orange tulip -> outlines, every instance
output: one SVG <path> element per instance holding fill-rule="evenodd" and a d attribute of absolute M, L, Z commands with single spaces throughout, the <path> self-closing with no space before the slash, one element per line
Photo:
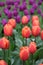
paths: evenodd
<path fill-rule="evenodd" d="M 13 32 L 13 29 L 11 25 L 7 24 L 4 26 L 4 34 L 7 36 L 11 36 Z"/>
<path fill-rule="evenodd" d="M 25 38 L 29 38 L 31 34 L 31 31 L 29 27 L 27 26 L 25 26 L 22 30 L 22 36 Z"/>
<path fill-rule="evenodd" d="M 0 60 L 0 65 L 8 65 L 4 60 Z"/>
<path fill-rule="evenodd" d="M 39 26 L 32 26 L 32 35 L 34 36 L 38 36 L 40 34 L 40 30 L 41 30 Z"/>
<path fill-rule="evenodd" d="M 10 45 L 10 43 L 8 39 L 4 37 L 1 39 L 0 46 L 0 48 L 4 49 L 8 49 Z"/>
<path fill-rule="evenodd" d="M 29 49 L 30 53 L 34 54 L 36 52 L 37 48 L 36 47 L 36 43 L 34 42 L 30 42 Z"/>
<path fill-rule="evenodd" d="M 23 16 L 22 19 L 22 24 L 27 24 L 28 22 L 28 17 L 27 16 Z"/>
<path fill-rule="evenodd" d="M 9 19 L 8 24 L 10 24 L 14 29 L 16 26 L 16 20 L 14 19 Z"/>

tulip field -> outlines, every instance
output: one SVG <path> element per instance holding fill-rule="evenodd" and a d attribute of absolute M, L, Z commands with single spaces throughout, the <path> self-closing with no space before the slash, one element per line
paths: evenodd
<path fill-rule="evenodd" d="M 43 65 L 43 0 L 0 0 L 0 65 Z"/>

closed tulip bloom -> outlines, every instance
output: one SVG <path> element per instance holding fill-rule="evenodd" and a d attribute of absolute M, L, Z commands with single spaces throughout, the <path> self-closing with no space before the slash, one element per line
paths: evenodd
<path fill-rule="evenodd" d="M 43 41 L 43 31 L 42 29 L 40 36 Z"/>
<path fill-rule="evenodd" d="M 39 20 L 39 17 L 37 15 L 33 15 L 32 18 L 32 22 L 34 22 L 34 20 Z"/>
<path fill-rule="evenodd" d="M 35 1 L 33 0 L 29 0 L 29 4 L 32 5 L 33 5 Z"/>
<path fill-rule="evenodd" d="M 33 26 L 40 26 L 40 24 L 39 20 L 34 20 L 32 23 Z"/>
<path fill-rule="evenodd" d="M 4 37 L 0 40 L 1 42 L 0 43 L 0 47 L 3 49 L 9 49 L 10 45 L 10 44 L 9 40 L 5 37 Z"/>
<path fill-rule="evenodd" d="M 34 8 L 30 8 L 30 13 L 31 15 L 34 14 Z"/>
<path fill-rule="evenodd" d="M 9 10 L 7 8 L 3 8 L 5 9 L 3 10 L 6 16 L 7 14 L 8 16 Z"/>
<path fill-rule="evenodd" d="M 27 16 L 23 16 L 22 19 L 22 24 L 24 24 L 24 25 L 28 23 L 29 20 Z"/>
<path fill-rule="evenodd" d="M 20 15 L 17 15 L 16 20 L 17 23 L 20 23 L 21 22 L 21 18 Z"/>
<path fill-rule="evenodd" d="M 41 65 L 43 65 L 43 63 L 38 64 Z"/>
<path fill-rule="evenodd" d="M 0 11 L 0 16 L 1 18 L 2 14 Z"/>
<path fill-rule="evenodd" d="M 14 1 L 12 0 L 6 0 L 6 4 L 9 5 L 14 5 Z"/>
<path fill-rule="evenodd" d="M 0 60 L 0 65 L 8 65 L 7 62 L 3 61 L 5 60 Z"/>
<path fill-rule="evenodd" d="M 20 0 L 16 0 L 17 3 L 20 4 Z"/>
<path fill-rule="evenodd" d="M 37 47 L 35 42 L 30 42 L 29 49 L 30 53 L 33 54 L 36 52 L 37 48 Z"/>
<path fill-rule="evenodd" d="M 38 5 L 41 5 L 42 4 L 42 0 L 39 0 L 38 3 Z"/>
<path fill-rule="evenodd" d="M 42 12 L 41 8 L 40 10 L 39 8 L 37 11 L 38 14 L 41 14 Z"/>
<path fill-rule="evenodd" d="M 28 59 L 30 56 L 30 54 L 28 50 L 28 47 L 22 47 L 21 51 L 20 49 L 20 53 L 19 56 L 20 54 L 20 59 L 24 61 L 28 60 Z"/>
<path fill-rule="evenodd" d="M 13 15 L 16 16 L 18 15 L 18 12 L 15 8 L 13 11 Z"/>
<path fill-rule="evenodd" d="M 1 7 L 5 6 L 5 2 L 0 2 L 0 7 Z"/>
<path fill-rule="evenodd" d="M 7 20 L 6 19 L 2 19 L 2 24 L 3 26 L 7 24 Z"/>
<path fill-rule="evenodd" d="M 35 4 L 34 2 L 33 7 L 35 10 L 38 8 L 38 4 L 36 3 Z"/>
<path fill-rule="evenodd" d="M 11 9 L 11 5 L 7 5 L 7 8 L 10 10 Z"/>
<path fill-rule="evenodd" d="M 6 24 L 4 27 L 4 34 L 7 36 L 11 36 L 13 32 L 13 28 L 12 27 L 10 24 Z"/>
<path fill-rule="evenodd" d="M 9 19 L 8 21 L 8 25 L 9 23 L 14 29 L 16 26 L 16 20 L 14 19 Z"/>
<path fill-rule="evenodd" d="M 43 20 L 43 13 L 41 13 L 41 16 Z"/>
<path fill-rule="evenodd" d="M 11 19 L 12 17 L 12 12 L 10 10 L 7 15 L 8 19 Z"/>
<path fill-rule="evenodd" d="M 25 9 L 24 12 L 25 15 L 28 15 L 29 13 L 27 9 Z"/>
<path fill-rule="evenodd" d="M 32 26 L 32 35 L 36 37 L 37 36 L 39 35 L 41 30 L 40 26 Z"/>
<path fill-rule="evenodd" d="M 24 26 L 22 29 L 22 36 L 25 38 L 29 38 L 31 34 L 31 30 L 30 29 L 28 26 Z"/>

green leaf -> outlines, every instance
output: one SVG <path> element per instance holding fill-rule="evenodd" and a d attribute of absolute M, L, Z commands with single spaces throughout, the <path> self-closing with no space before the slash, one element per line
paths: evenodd
<path fill-rule="evenodd" d="M 43 53 L 42 55 L 43 51 L 43 47 L 41 48 L 40 48 L 35 52 L 34 56 L 33 56 L 35 60 L 41 58 L 43 58 Z"/>

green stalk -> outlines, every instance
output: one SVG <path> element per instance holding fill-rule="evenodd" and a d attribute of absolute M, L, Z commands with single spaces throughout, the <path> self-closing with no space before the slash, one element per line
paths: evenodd
<path fill-rule="evenodd" d="M 25 41 L 26 43 L 25 45 L 27 46 L 27 37 Z"/>
<path fill-rule="evenodd" d="M 34 65 L 34 64 L 33 53 L 32 56 L 32 65 Z"/>
<path fill-rule="evenodd" d="M 6 60 L 6 53 L 4 49 L 3 50 L 3 59 Z"/>
<path fill-rule="evenodd" d="M 8 56 L 8 64 L 9 64 L 10 52 L 10 47 L 7 52 Z M 8 39 L 10 38 L 9 36 Z"/>
<path fill-rule="evenodd" d="M 25 61 L 23 61 L 23 65 L 25 65 Z"/>

